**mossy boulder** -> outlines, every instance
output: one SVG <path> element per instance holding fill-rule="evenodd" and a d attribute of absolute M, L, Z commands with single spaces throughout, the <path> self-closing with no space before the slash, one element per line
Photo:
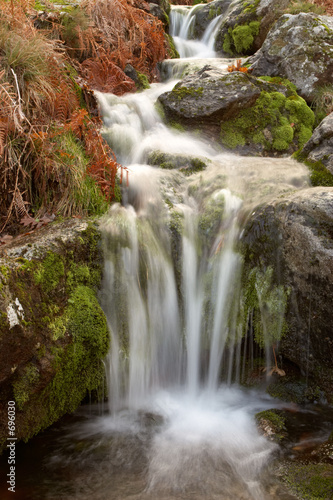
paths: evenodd
<path fill-rule="evenodd" d="M 280 354 L 299 368 L 302 373 L 312 379 L 320 391 L 324 391 L 327 399 L 332 403 L 333 385 L 333 371 L 332 367 L 333 351 L 333 330 L 331 318 L 331 299 L 333 291 L 333 187 L 317 187 L 303 190 L 258 208 L 248 221 L 243 236 L 245 266 L 249 269 L 258 267 L 264 270 L 272 266 L 274 271 L 272 283 L 276 285 L 282 283 L 289 290 L 285 315 L 286 329 L 279 346 Z"/>
<path fill-rule="evenodd" d="M 21 239 L 17 238 L 1 248 L 0 267 L 0 378 L 1 421 L 0 450 L 6 438 L 6 405 L 8 401 L 16 401 L 16 437 L 25 441 L 57 420 L 63 415 L 75 410 L 88 391 L 96 390 L 103 397 L 104 371 L 102 360 L 109 348 L 109 335 L 106 319 L 97 299 L 97 292 L 101 279 L 101 266 L 102 262 L 99 244 L 100 235 L 94 225 L 85 221 L 74 219 L 47 226 Z"/>
<path fill-rule="evenodd" d="M 224 16 L 228 10 L 232 0 L 213 0 L 213 1 L 199 6 L 194 10 L 193 15 L 194 19 L 192 27 L 192 34 L 193 38 L 197 39 L 201 39 L 206 29 L 213 19 L 219 16 Z"/>
<path fill-rule="evenodd" d="M 262 45 L 270 29 L 275 22 L 281 15 L 289 3 L 289 0 L 233 0 L 225 11 L 218 6 L 215 10 L 217 15 L 222 15 L 221 23 L 216 38 L 215 49 L 229 56 L 246 55 L 254 54 Z M 215 1 L 209 4 L 211 13 L 214 7 Z"/>
<path fill-rule="evenodd" d="M 297 159 L 306 163 L 311 170 L 311 181 L 314 186 L 322 185 L 325 186 L 333 186 L 333 113 L 330 113 L 319 125 L 314 131 L 312 136 L 301 151 L 297 153 Z"/>
<path fill-rule="evenodd" d="M 284 14 L 272 28 L 259 51 L 247 61 L 251 66 L 252 74 L 257 76 L 262 75 L 277 76 L 289 79 L 296 87 L 298 94 L 308 102 L 313 102 L 319 89 L 326 85 L 332 84 L 333 64 L 333 18 L 328 16 L 318 16 L 312 13 L 303 13 L 296 15 Z"/>
<path fill-rule="evenodd" d="M 206 66 L 195 74 L 187 76 L 176 85 L 172 91 L 161 95 L 158 100 L 163 106 L 166 119 L 170 122 L 175 121 L 190 129 L 199 129 L 208 135 L 212 135 L 226 148 L 244 155 L 278 156 L 288 155 L 299 149 L 310 139 L 315 119 L 313 112 L 306 103 L 295 91 L 295 87 L 288 81 L 277 78 L 257 78 L 241 72 L 236 72 L 225 74 L 222 70 L 210 66 Z"/>

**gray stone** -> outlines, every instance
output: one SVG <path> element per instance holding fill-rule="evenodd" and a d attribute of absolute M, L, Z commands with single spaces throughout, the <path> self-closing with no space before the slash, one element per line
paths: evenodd
<path fill-rule="evenodd" d="M 243 241 L 248 247 L 251 256 L 250 265 L 265 268 L 271 265 L 276 269 L 277 279 L 290 289 L 288 309 L 286 315 L 288 329 L 280 344 L 280 353 L 298 366 L 303 374 L 314 378 L 320 387 L 324 389 L 328 398 L 332 400 L 333 378 L 333 333 L 332 310 L 333 284 L 333 187 L 317 187 L 303 190 L 271 203 L 257 210 L 246 225 Z"/>
<path fill-rule="evenodd" d="M 327 169 L 333 175 L 333 112 L 324 119 L 314 131 L 312 136 L 310 140 L 306 143 L 302 151 L 302 153 L 306 155 L 309 160 L 316 162 L 320 161 Z"/>
<path fill-rule="evenodd" d="M 295 84 L 298 92 L 307 102 L 312 102 L 316 95 L 316 88 L 329 84 L 333 84 L 333 18 L 328 16 L 317 16 L 311 13 L 302 13 L 297 15 L 283 15 L 270 31 L 260 50 L 247 61 L 251 66 L 253 75 L 279 76 L 288 79 Z"/>

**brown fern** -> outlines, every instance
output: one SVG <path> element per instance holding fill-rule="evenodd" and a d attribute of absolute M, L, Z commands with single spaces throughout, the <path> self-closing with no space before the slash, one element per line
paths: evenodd
<path fill-rule="evenodd" d="M 114 63 L 110 60 L 111 54 L 103 51 L 98 58 L 88 59 L 81 64 L 81 72 L 87 80 L 89 85 L 94 89 L 103 92 L 111 92 L 117 95 L 121 95 L 130 91 L 135 90 L 135 84 L 133 80 L 125 75 L 125 73 Z"/>

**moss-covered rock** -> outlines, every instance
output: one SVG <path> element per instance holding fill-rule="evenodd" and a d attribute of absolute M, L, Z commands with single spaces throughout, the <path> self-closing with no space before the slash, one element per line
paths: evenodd
<path fill-rule="evenodd" d="M 263 154 L 275 152 L 289 153 L 303 146 L 311 136 L 315 118 L 313 113 L 304 100 L 291 90 L 285 95 L 277 91 L 268 92 L 264 90 L 256 101 L 255 105 L 245 110 L 236 117 L 221 124 L 221 143 L 228 148 L 241 150 L 243 146 L 253 144 L 252 150 Z M 279 84 L 285 84 L 282 79 Z"/>
<path fill-rule="evenodd" d="M 270 440 L 277 442 L 279 442 L 286 437 L 285 419 L 281 411 L 274 409 L 262 411 L 256 414 L 256 420 L 259 428 L 265 436 Z"/>
<path fill-rule="evenodd" d="M 295 157 L 298 161 L 302 161 L 309 166 L 311 173 L 311 181 L 313 186 L 333 186 L 333 113 L 330 113 L 319 125 L 314 131 L 311 137 L 301 150 L 296 153 Z"/>
<path fill-rule="evenodd" d="M 224 14 L 217 34 L 215 46 L 216 50 L 232 56 L 254 54 L 262 45 L 266 37 L 268 32 L 274 23 L 279 17 L 288 4 L 290 0 L 233 0 Z"/>
<path fill-rule="evenodd" d="M 303 13 L 296 15 L 284 14 L 272 28 L 262 46 L 249 60 L 254 75 L 260 75 L 279 76 L 288 79 L 294 83 L 300 96 L 308 102 L 313 102 L 317 97 L 318 89 L 332 84 L 333 58 L 333 19 L 329 16 L 320 16 L 310 13 Z"/>
<path fill-rule="evenodd" d="M 295 88 L 289 81 L 278 78 L 272 78 L 268 77 L 256 78 L 241 72 L 235 72 L 227 74 L 217 68 L 206 66 L 195 74 L 187 76 L 176 85 L 172 91 L 161 95 L 158 100 L 163 106 L 167 121 L 180 123 L 184 126 L 191 129 L 200 127 L 203 132 L 209 135 L 215 135 L 224 147 L 246 155 L 278 156 L 291 154 L 305 144 L 312 134 L 312 130 L 315 119 L 313 112 L 302 98 L 296 94 Z"/>
<path fill-rule="evenodd" d="M 333 351 L 333 332 L 331 318 L 331 299 L 333 292 L 333 262 L 332 258 L 333 246 L 333 187 L 317 187 L 303 190 L 277 200 L 257 209 L 246 225 L 242 240 L 245 265 L 245 276 L 250 276 L 251 269 L 258 268 L 267 271 L 272 265 L 273 273 L 271 282 L 275 287 L 282 283 L 287 292 L 285 311 L 285 332 L 279 344 L 279 352 L 282 357 L 295 364 L 311 381 L 311 392 L 302 384 L 286 378 L 277 386 L 270 388 L 271 394 L 287 399 L 290 393 L 297 394 L 297 401 L 302 402 L 309 400 L 317 401 L 322 398 L 321 390 L 325 393 L 327 400 L 332 401 L 333 373 L 332 367 Z M 253 303 L 253 295 L 249 294 Z"/>
<path fill-rule="evenodd" d="M 0 442 L 2 446 L 6 437 L 6 423 L 5 405 L 8 400 L 16 401 L 16 438 L 26 440 L 50 425 L 66 413 L 74 411 L 85 396 L 87 391 L 102 390 L 104 379 L 104 370 L 102 360 L 108 351 L 109 337 L 106 319 L 97 299 L 96 293 L 101 280 L 101 258 L 99 246 L 99 233 L 93 224 L 73 219 L 40 230 L 21 240 L 14 241 L 2 249 L 0 277 L 1 281 L 0 306 L 1 313 L 0 332 L 0 397 L 3 404 L 0 412 L 1 426 Z"/>
<path fill-rule="evenodd" d="M 148 154 L 147 163 L 151 165 L 158 166 L 164 169 L 178 169 L 187 175 L 191 175 L 193 173 L 204 170 L 207 166 L 209 160 L 190 156 L 186 155 L 178 155 L 167 153 L 160 151 L 153 151 Z"/>

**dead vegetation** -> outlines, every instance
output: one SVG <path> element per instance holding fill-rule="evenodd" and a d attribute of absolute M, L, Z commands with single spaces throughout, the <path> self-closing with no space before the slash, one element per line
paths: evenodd
<path fill-rule="evenodd" d="M 148 76 L 150 81 L 157 77 L 155 64 L 167 56 L 167 48 L 162 23 L 145 11 L 137 8 L 128 0 L 86 0 L 65 15 L 52 11 L 37 14 L 32 0 L 0 0 L 0 232 L 28 216 L 37 222 L 46 213 L 67 216 L 103 213 L 110 201 L 115 199 L 117 191 L 117 176 L 123 177 L 123 167 L 118 164 L 114 155 L 99 133 L 101 122 L 96 113 L 96 105 L 90 88 L 117 94 L 135 90 L 135 84 L 123 71 L 127 63 Z"/>

